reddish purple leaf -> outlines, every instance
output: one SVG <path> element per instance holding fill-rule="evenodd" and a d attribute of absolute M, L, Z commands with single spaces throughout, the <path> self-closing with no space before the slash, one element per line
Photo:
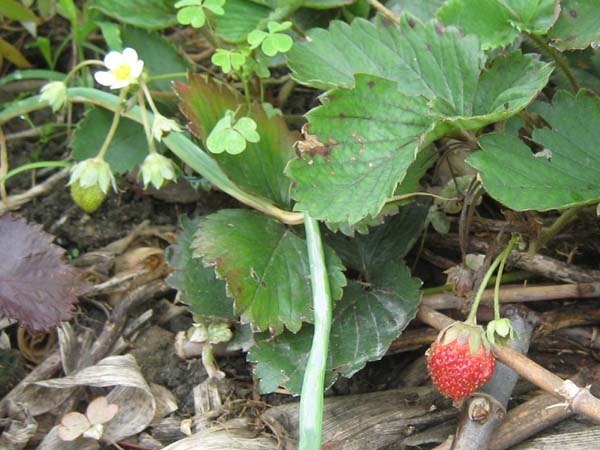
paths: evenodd
<path fill-rule="evenodd" d="M 15 319 L 32 331 L 46 330 L 57 325 L 62 321 L 70 319 L 77 301 L 77 294 L 84 286 L 79 273 L 72 267 L 67 264 L 64 258 L 64 249 L 52 243 L 53 236 L 43 231 L 39 225 L 28 224 L 25 219 L 6 214 L 0 217 L 0 317 L 4 316 Z"/>

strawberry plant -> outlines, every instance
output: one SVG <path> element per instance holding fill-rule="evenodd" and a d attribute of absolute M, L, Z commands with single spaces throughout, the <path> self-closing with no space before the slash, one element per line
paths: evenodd
<path fill-rule="evenodd" d="M 89 1 L 83 11 L 73 10 L 75 22 L 82 18 L 105 38 L 108 50 L 102 60 L 81 60 L 70 73 L 48 83 L 38 95 L 11 103 L 0 112 L 0 124 L 47 106 L 56 114 L 78 102 L 88 106 L 73 135 L 71 185 L 73 200 L 91 214 L 124 174 L 135 169 L 144 186 L 159 188 L 192 172 L 240 203 L 199 218 L 182 217 L 180 239 L 165 252 L 173 271 L 167 280 L 204 327 L 245 328 L 253 337 L 246 359 L 252 363 L 261 394 L 281 388 L 301 396 L 300 449 L 320 449 L 323 392 L 340 377 L 350 377 L 370 361 L 379 360 L 417 314 L 422 285 L 404 260 L 419 240 L 426 243 L 430 223 L 439 232 L 447 232 L 453 222 L 466 242 L 473 213 L 491 207 L 533 212 L 560 211 L 560 215 L 540 231 L 520 238 L 532 253 L 539 251 L 584 209 L 599 204 L 598 152 L 600 11 L 592 0 L 447 0 L 370 2 L 358 0 L 180 0 Z M 504 265 L 518 239 L 514 236 L 480 282 L 469 318 L 443 331 L 430 350 L 427 363 L 434 383 L 445 394 L 459 401 L 489 380 L 495 364 L 490 348 L 515 337 L 509 322 L 499 316 L 499 285 Z M 169 41 L 152 31 L 186 27 L 209 44 L 204 66 L 184 59 Z M 493 319 L 485 330 L 474 321 L 482 293 L 496 268 L 498 272 Z M 320 104 L 303 112 L 302 123 L 290 115 L 289 97 Z M 27 315 L 12 306 L 8 295 L 0 295 L 0 312 L 21 319 Z M 54 321 L 68 318 L 69 298 L 62 302 Z M 84 84 L 90 66 L 103 66 L 93 73 L 95 88 Z M 24 323 L 44 327 L 50 324 L 25 317 Z M 464 264 L 460 269 L 466 272 L 466 244 L 461 241 Z"/>

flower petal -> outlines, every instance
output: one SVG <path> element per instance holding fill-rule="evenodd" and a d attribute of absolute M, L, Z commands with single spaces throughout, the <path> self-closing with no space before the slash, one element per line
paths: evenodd
<path fill-rule="evenodd" d="M 131 84 L 132 80 L 128 79 L 122 80 L 116 79 L 116 76 L 114 80 L 114 81 L 110 86 L 111 89 L 119 89 L 127 86 Z"/>
<path fill-rule="evenodd" d="M 104 61 L 105 66 L 109 69 L 114 69 L 118 67 L 122 64 L 123 64 L 123 56 L 120 52 L 116 51 L 111 51 L 105 56 Z"/>
<path fill-rule="evenodd" d="M 111 72 L 105 71 L 99 71 L 94 74 L 95 81 L 100 84 L 100 85 L 112 87 L 112 86 L 116 81 L 116 77 Z"/>
<path fill-rule="evenodd" d="M 129 47 L 124 49 L 122 53 L 123 63 L 127 64 L 131 66 L 135 64 L 138 60 L 138 55 L 136 51 L 132 48 Z"/>
<path fill-rule="evenodd" d="M 141 74 L 144 66 L 144 62 L 141 60 L 137 60 L 131 67 L 131 77 L 137 79 Z"/>

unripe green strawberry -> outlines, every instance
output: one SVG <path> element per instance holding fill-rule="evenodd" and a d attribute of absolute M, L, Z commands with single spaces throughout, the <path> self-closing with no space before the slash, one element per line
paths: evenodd
<path fill-rule="evenodd" d="M 97 210 L 103 202 L 107 195 L 101 189 L 97 184 L 87 187 L 82 186 L 79 182 L 70 183 L 70 193 L 73 200 L 81 209 L 89 213 L 91 213 Z"/>
<path fill-rule="evenodd" d="M 442 394 L 455 400 L 462 400 L 488 381 L 492 376 L 495 365 L 495 358 L 491 353 L 482 328 L 460 322 L 455 323 L 440 332 L 437 339 L 431 346 L 427 353 L 427 366 L 433 383 Z"/>

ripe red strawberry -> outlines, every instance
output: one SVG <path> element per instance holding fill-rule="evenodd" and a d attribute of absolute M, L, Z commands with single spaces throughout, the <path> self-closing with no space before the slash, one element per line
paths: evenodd
<path fill-rule="evenodd" d="M 456 400 L 462 400 L 488 381 L 491 377 L 495 366 L 495 357 L 491 354 L 482 327 L 470 325 L 461 322 L 457 322 L 441 331 L 436 340 L 431 346 L 427 353 L 427 365 L 433 383 L 441 393 Z"/>

